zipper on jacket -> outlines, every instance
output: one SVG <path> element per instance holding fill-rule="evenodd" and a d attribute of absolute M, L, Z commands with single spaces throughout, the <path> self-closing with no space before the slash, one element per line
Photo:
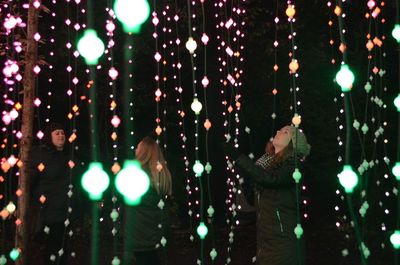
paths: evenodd
<path fill-rule="evenodd" d="M 276 212 L 277 218 L 279 222 L 281 232 L 283 233 L 284 231 L 283 232 L 283 227 L 280 216 L 279 210 L 277 208 Z"/>

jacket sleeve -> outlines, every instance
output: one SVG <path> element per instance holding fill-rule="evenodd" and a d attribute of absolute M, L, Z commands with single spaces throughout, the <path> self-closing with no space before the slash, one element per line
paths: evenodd
<path fill-rule="evenodd" d="M 241 154 L 236 161 L 236 165 L 243 171 L 247 173 L 244 178 L 250 178 L 250 180 L 260 186 L 267 188 L 286 188 L 291 187 L 295 185 L 295 181 L 292 177 L 295 167 L 293 159 L 289 159 L 285 161 L 278 167 L 270 170 L 266 170 L 261 167 L 262 166 L 256 165 L 248 156 Z"/>

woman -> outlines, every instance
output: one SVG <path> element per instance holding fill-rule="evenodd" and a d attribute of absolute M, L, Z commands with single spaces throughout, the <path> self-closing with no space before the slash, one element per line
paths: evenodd
<path fill-rule="evenodd" d="M 257 160 L 255 164 L 245 155 L 238 153 L 237 149 L 229 145 L 224 146 L 225 151 L 230 157 L 236 161 L 235 165 L 244 172 L 245 183 L 249 184 L 256 190 L 257 224 L 257 265 L 294 265 L 298 264 L 298 252 L 296 248 L 296 238 L 294 232 L 296 225 L 296 186 L 292 175 L 295 169 L 295 160 L 294 151 L 296 147 L 297 158 L 304 158 L 309 154 L 310 146 L 307 142 L 305 135 L 299 130 L 292 126 L 286 126 L 278 130 L 272 141 L 267 143 L 266 148 L 266 153 Z"/>
<path fill-rule="evenodd" d="M 70 196 L 68 196 L 70 183 L 70 168 L 68 164 L 70 157 L 65 146 L 65 133 L 62 125 L 58 123 L 52 123 L 46 128 L 42 144 L 33 148 L 31 154 L 31 160 L 30 167 L 31 177 L 32 207 L 33 211 L 39 210 L 40 221 L 37 222 L 33 232 L 44 232 L 45 236 L 45 244 L 43 256 L 45 265 L 52 264 L 58 264 L 62 265 L 66 264 L 67 255 L 66 250 L 66 230 L 65 221 L 70 218 L 71 214 L 69 210 L 70 205 Z"/>
<path fill-rule="evenodd" d="M 172 195 L 172 184 L 170 171 L 169 171 L 161 149 L 157 143 L 151 137 L 145 137 L 138 145 L 135 153 L 136 159 L 140 162 L 142 169 L 146 172 L 150 179 L 150 186 L 147 192 L 142 196 L 140 204 L 132 207 L 128 206 L 127 208 L 125 240 L 129 245 L 125 252 L 127 264 L 131 264 L 131 257 L 129 253 L 133 250 L 137 265 L 158 265 L 162 262 L 161 258 L 162 254 L 160 250 L 166 247 L 169 222 L 168 216 L 167 199 Z"/>

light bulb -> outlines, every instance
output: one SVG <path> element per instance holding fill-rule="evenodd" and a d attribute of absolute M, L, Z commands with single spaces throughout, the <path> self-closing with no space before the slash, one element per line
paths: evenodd
<path fill-rule="evenodd" d="M 187 43 L 186 41 L 186 45 L 185 45 L 188 50 L 189 50 L 190 54 L 193 54 L 197 47 L 197 44 L 195 40 L 191 37 L 189 37 Z"/>

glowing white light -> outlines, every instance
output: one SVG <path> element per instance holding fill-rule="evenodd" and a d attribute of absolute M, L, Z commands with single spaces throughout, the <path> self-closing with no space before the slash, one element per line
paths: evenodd
<path fill-rule="evenodd" d="M 186 45 L 185 45 L 187 49 L 187 51 L 188 49 L 190 53 L 193 54 L 197 47 L 197 44 L 195 40 L 191 37 L 189 37 L 187 43 L 186 41 Z"/>
<path fill-rule="evenodd" d="M 12 109 L 9 114 L 10 114 L 11 119 L 14 120 L 17 118 L 18 118 L 19 114 L 17 110 L 16 109 Z"/>

